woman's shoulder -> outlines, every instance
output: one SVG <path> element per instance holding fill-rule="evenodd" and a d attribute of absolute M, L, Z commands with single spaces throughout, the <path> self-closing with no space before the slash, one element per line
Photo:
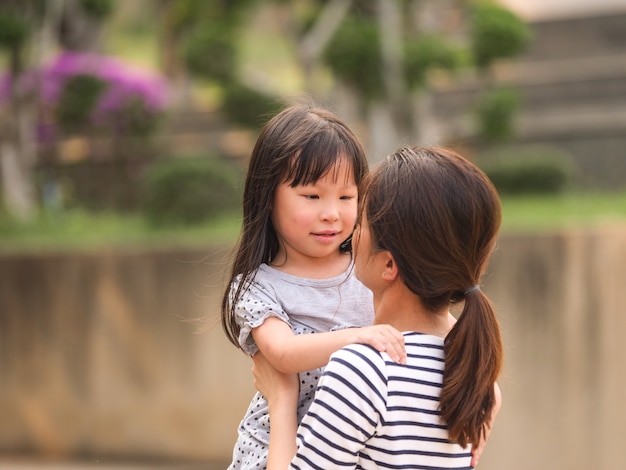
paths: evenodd
<path fill-rule="evenodd" d="M 352 344 L 342 348 L 331 355 L 330 361 L 324 369 L 323 380 L 341 384 L 346 395 L 353 394 L 360 396 L 366 395 L 382 397 L 388 383 L 388 364 L 392 361 L 385 353 L 381 353 L 371 346 L 362 344 Z"/>
<path fill-rule="evenodd" d="M 328 368 L 333 362 L 352 369 L 358 369 L 363 370 L 367 368 L 374 369 L 383 369 L 386 362 L 391 360 L 386 353 L 381 353 L 372 346 L 365 344 L 350 344 L 334 352 L 331 356 Z"/>

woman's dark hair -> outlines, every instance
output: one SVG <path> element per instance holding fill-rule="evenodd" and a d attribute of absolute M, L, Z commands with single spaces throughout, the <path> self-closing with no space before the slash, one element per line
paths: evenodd
<path fill-rule="evenodd" d="M 438 312 L 450 304 L 465 300 L 459 319 L 444 340 L 445 366 L 440 402 L 441 419 L 448 425 L 450 439 L 465 447 L 469 443 L 477 445 L 485 432 L 495 403 L 494 385 L 502 365 L 502 344 L 499 326 L 490 299 L 479 289 L 470 289 L 479 283 L 494 248 L 501 221 L 501 208 L 497 192 L 482 171 L 452 150 L 441 148 L 406 147 L 399 150 L 385 159 L 369 177 L 362 200 L 374 247 L 389 251 L 395 259 L 403 283 L 417 296 L 429 311 Z"/>
<path fill-rule="evenodd" d="M 368 171 L 368 164 L 363 147 L 351 130 L 333 113 L 323 108 L 306 105 L 295 105 L 285 109 L 269 121 L 262 130 L 251 155 L 243 195 L 243 227 L 236 249 L 229 282 L 223 296 L 221 308 L 221 318 L 222 326 L 229 340 L 238 347 L 239 326 L 235 317 L 235 306 L 247 288 L 258 267 L 263 263 L 270 263 L 279 250 L 279 240 L 271 221 L 271 205 L 277 185 L 287 181 L 292 187 L 314 183 L 347 159 L 352 170 L 355 183 L 359 186 Z M 234 282 L 238 286 L 233 289 Z"/>

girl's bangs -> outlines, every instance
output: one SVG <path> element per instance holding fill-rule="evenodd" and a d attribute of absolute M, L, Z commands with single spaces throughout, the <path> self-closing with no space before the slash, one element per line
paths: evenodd
<path fill-rule="evenodd" d="M 329 173 L 337 175 L 342 165 L 348 165 L 352 171 L 348 174 L 354 178 L 355 157 L 346 151 L 345 147 L 335 140 L 326 138 L 311 140 L 308 142 L 294 155 L 293 159 L 284 179 L 293 187 L 300 185 L 304 185 L 313 184 Z"/>

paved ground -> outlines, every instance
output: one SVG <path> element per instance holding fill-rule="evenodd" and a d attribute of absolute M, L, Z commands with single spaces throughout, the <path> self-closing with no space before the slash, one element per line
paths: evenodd
<path fill-rule="evenodd" d="M 0 470 L 226 470 L 227 463 L 213 463 L 209 462 L 199 463 L 175 463 L 169 462 L 165 463 L 151 462 L 103 462 L 96 460 L 92 461 L 74 462 L 52 461 L 40 461 L 28 459 L 21 459 L 17 458 L 13 459 L 0 457 Z"/>

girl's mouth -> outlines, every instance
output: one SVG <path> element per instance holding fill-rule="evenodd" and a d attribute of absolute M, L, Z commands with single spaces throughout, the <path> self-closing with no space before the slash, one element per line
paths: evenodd
<path fill-rule="evenodd" d="M 340 232 L 315 232 L 311 234 L 317 239 L 324 241 L 332 241 L 336 238 L 339 233 Z"/>

